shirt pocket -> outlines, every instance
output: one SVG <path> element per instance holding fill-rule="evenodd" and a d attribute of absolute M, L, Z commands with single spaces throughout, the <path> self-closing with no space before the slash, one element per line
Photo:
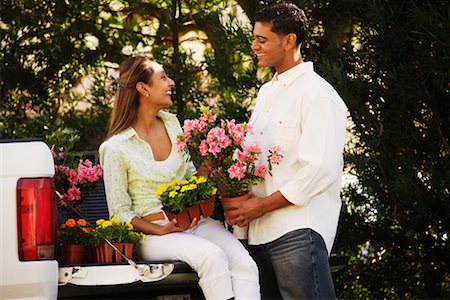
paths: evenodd
<path fill-rule="evenodd" d="M 292 116 L 275 116 L 272 122 L 272 136 L 274 141 L 281 146 L 287 147 L 293 144 L 299 137 L 299 131 L 298 126 L 299 120 Z"/>

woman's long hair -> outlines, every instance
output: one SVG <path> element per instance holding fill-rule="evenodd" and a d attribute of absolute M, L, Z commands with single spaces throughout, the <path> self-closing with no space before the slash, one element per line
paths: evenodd
<path fill-rule="evenodd" d="M 136 121 L 139 104 L 139 93 L 136 88 L 136 83 L 141 82 L 146 83 L 151 85 L 151 79 L 154 72 L 152 67 L 153 57 L 151 56 L 146 56 L 141 55 L 132 57 L 120 64 L 119 71 L 119 79 L 118 88 L 115 95 L 114 105 L 112 111 L 107 139 L 133 125 Z"/>

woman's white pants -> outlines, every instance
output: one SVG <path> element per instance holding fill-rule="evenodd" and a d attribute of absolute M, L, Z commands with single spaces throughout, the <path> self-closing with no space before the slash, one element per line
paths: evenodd
<path fill-rule="evenodd" d="M 199 284 L 206 299 L 228 299 L 232 298 L 239 299 L 260 299 L 260 290 L 257 265 L 243 246 L 236 238 L 219 223 L 210 218 L 202 218 L 198 225 L 187 231 L 168 234 L 162 236 L 148 235 L 146 240 L 141 243 L 140 254 L 144 260 L 180 260 L 185 262 L 195 270 L 200 278 Z"/>

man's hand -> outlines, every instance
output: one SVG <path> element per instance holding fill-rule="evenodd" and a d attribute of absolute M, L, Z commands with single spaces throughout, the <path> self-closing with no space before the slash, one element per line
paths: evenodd
<path fill-rule="evenodd" d="M 224 203 L 224 211 L 226 219 L 228 224 L 232 225 L 245 226 L 249 224 L 253 220 L 262 216 L 266 213 L 264 209 L 262 198 L 255 196 L 245 201 L 239 202 L 230 202 Z"/>
<path fill-rule="evenodd" d="M 228 202 L 224 204 L 224 211 L 226 219 L 228 224 L 232 225 L 245 226 L 255 219 L 262 217 L 265 214 L 271 211 L 284 207 L 288 206 L 293 204 L 286 199 L 279 191 L 277 191 L 269 196 L 264 198 L 254 196 L 246 201 L 238 202 Z"/>

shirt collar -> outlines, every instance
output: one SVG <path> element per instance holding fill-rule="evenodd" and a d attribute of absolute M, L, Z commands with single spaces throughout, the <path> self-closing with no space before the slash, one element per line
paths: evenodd
<path fill-rule="evenodd" d="M 120 141 L 124 141 L 131 138 L 131 137 L 136 136 L 137 136 L 137 134 L 133 127 L 132 128 L 131 126 L 126 129 L 120 132 L 115 135 L 116 139 Z"/>
<path fill-rule="evenodd" d="M 299 77 L 303 74 L 309 72 L 314 71 L 313 63 L 311 62 L 303 62 L 291 68 L 280 74 L 276 73 L 273 78 L 272 80 L 272 84 L 276 82 L 280 83 L 285 89 Z"/>

